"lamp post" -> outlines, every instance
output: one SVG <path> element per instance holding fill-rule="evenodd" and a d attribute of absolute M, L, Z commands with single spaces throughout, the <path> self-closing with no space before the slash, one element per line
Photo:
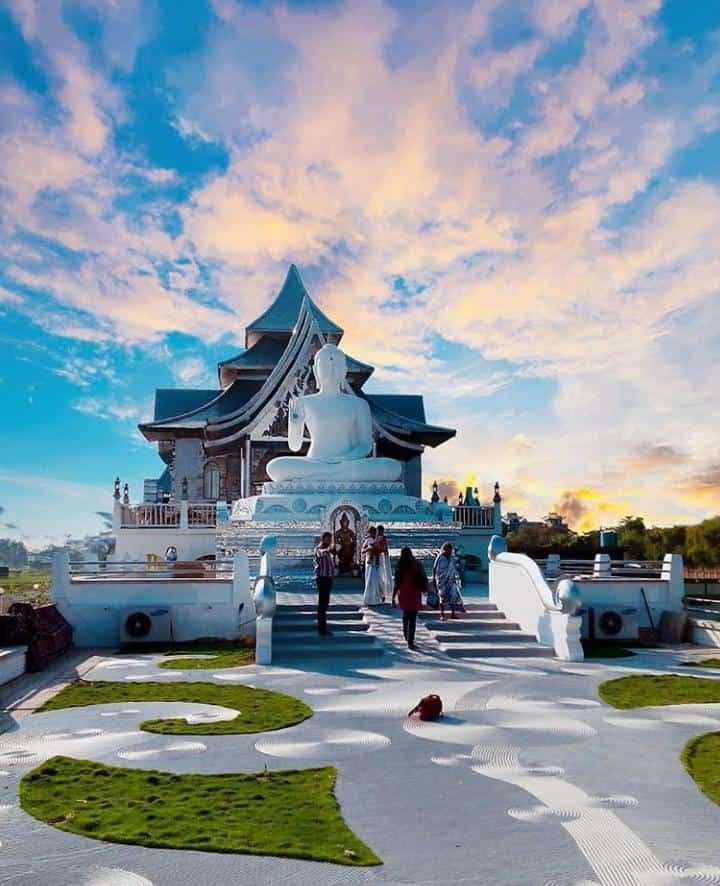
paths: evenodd
<path fill-rule="evenodd" d="M 113 496 L 115 501 L 119 501 L 121 496 L 120 488 L 121 484 L 119 476 L 118 478 L 117 476 L 114 482 L 114 487 Z"/>
<path fill-rule="evenodd" d="M 123 504 L 129 505 L 130 501 L 129 496 L 129 484 L 126 482 L 123 489 Z"/>

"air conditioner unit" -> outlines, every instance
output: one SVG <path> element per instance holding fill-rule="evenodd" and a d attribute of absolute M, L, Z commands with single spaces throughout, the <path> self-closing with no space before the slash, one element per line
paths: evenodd
<path fill-rule="evenodd" d="M 606 606 L 602 607 L 590 607 L 582 610 L 582 635 L 583 639 L 610 640 L 636 640 L 639 636 L 638 610 L 633 607 Z"/>
<path fill-rule="evenodd" d="M 172 639 L 171 611 L 169 608 L 155 607 L 140 607 L 125 610 L 121 615 L 120 636 L 122 643 L 142 643 L 165 642 Z"/>

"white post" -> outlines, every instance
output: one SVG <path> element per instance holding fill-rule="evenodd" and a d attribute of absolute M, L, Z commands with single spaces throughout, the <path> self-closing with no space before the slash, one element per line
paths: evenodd
<path fill-rule="evenodd" d="M 674 611 L 680 611 L 682 608 L 682 604 L 684 593 L 684 568 L 683 559 L 681 554 L 665 554 L 663 561 L 661 579 L 667 582 L 667 598 L 668 608 Z"/>
<path fill-rule="evenodd" d="M 493 532 L 497 535 L 502 536 L 501 499 L 499 483 L 497 481 L 494 488 L 493 507 Z"/>
<path fill-rule="evenodd" d="M 180 513 L 179 530 L 187 530 L 189 525 L 188 516 L 189 505 L 188 500 L 182 499 L 180 503 Z"/>
<path fill-rule="evenodd" d="M 599 553 L 595 555 L 593 567 L 593 577 L 611 578 L 611 562 L 610 555 L 606 553 Z"/>
<path fill-rule="evenodd" d="M 245 442 L 244 472 L 245 478 L 245 482 L 244 497 L 250 497 L 251 493 L 251 442 L 249 436 Z"/>
<path fill-rule="evenodd" d="M 69 596 L 70 586 L 70 568 L 69 553 L 66 548 L 60 548 L 53 551 L 51 581 L 51 589 L 53 600 L 64 598 Z"/>
<path fill-rule="evenodd" d="M 561 574 L 561 558 L 559 554 L 555 553 L 552 553 L 547 555 L 546 568 L 546 576 L 551 577 L 555 577 Z"/>
<path fill-rule="evenodd" d="M 261 540 L 260 547 L 262 556 L 260 568 L 255 587 L 254 598 L 256 613 L 256 664 L 267 665 L 272 664 L 272 629 L 273 617 L 276 607 L 276 595 L 272 573 L 272 563 L 273 555 L 277 547 L 277 540 L 270 536 L 266 536 Z"/>
<path fill-rule="evenodd" d="M 117 533 L 122 527 L 122 505 L 119 499 L 114 500 L 113 510 L 112 527 L 113 533 Z"/>
<path fill-rule="evenodd" d="M 237 602 L 241 600 L 245 596 L 250 584 L 250 576 L 248 555 L 243 551 L 238 551 L 233 558 L 233 600 Z M 243 620 L 251 617 L 249 613 L 243 613 Z"/>

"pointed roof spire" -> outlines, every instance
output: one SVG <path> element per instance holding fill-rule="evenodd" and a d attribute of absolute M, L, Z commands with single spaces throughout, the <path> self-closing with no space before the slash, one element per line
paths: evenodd
<path fill-rule="evenodd" d="M 291 334 L 296 322 L 304 299 L 306 298 L 321 330 L 325 335 L 342 336 L 343 330 L 325 315 L 308 294 L 295 264 L 291 264 L 281 290 L 266 311 L 246 328 L 246 347 L 249 347 L 261 338 L 263 333 L 284 333 Z"/>

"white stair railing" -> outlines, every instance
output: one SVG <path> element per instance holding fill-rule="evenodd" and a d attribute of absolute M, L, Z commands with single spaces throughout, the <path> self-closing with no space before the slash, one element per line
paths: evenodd
<path fill-rule="evenodd" d="M 580 640 L 582 619 L 577 613 L 582 605 L 578 589 L 572 580 L 564 579 L 559 582 L 554 592 L 547 583 L 536 563 L 526 555 L 508 552 L 505 540 L 497 535 L 492 537 L 489 546 L 489 598 L 510 620 L 518 623 L 523 631 L 534 634 L 541 645 L 552 646 L 558 659 L 570 661 L 584 661 L 584 654 Z"/>
<path fill-rule="evenodd" d="M 273 562 L 273 556 L 277 548 L 277 539 L 271 536 L 266 536 L 260 542 L 261 560 L 259 573 L 256 580 L 253 598 L 256 612 L 256 664 L 270 665 L 272 661 L 272 626 L 276 605 L 276 593 L 274 581 L 272 574 Z"/>

